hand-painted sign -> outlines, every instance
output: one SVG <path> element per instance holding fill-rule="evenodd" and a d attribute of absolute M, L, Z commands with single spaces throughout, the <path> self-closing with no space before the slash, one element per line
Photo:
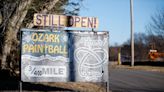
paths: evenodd
<path fill-rule="evenodd" d="M 74 54 L 71 54 L 73 58 L 71 61 L 74 61 L 75 69 L 75 81 L 84 82 L 107 82 L 108 80 L 108 33 L 106 32 L 72 32 L 71 38 L 70 39 L 70 43 L 74 45 L 70 46 L 71 47 Z"/>
<path fill-rule="evenodd" d="M 48 65 L 50 66 L 40 65 L 30 65 L 26 66 L 24 70 L 26 71 L 24 71 L 26 76 L 31 77 L 59 77 L 66 78 L 66 67 L 64 66 L 52 66 Z"/>
<path fill-rule="evenodd" d="M 84 32 L 78 31 L 67 31 L 69 32 L 64 31 L 52 32 L 49 30 L 42 30 L 26 29 L 22 29 L 21 34 L 22 39 L 21 40 L 21 80 L 25 82 L 107 82 L 108 80 L 108 33 L 106 32 L 90 32 L 82 31 Z"/>
<path fill-rule="evenodd" d="M 72 16 L 57 15 L 45 14 L 34 14 L 34 19 L 33 17 L 34 22 L 34 25 L 37 26 L 45 26 L 60 27 L 77 27 L 92 28 L 98 28 L 98 19 L 94 17 L 88 17 Z"/>
<path fill-rule="evenodd" d="M 67 46 L 67 33 L 63 31 L 61 32 L 53 32 L 46 30 L 42 31 L 40 30 L 26 29 L 22 29 L 21 34 L 22 39 L 21 48 L 21 77 L 22 81 L 29 82 L 29 81 L 34 82 L 40 82 L 44 81 L 49 82 L 64 82 L 68 81 L 69 65 L 68 53 Z"/>

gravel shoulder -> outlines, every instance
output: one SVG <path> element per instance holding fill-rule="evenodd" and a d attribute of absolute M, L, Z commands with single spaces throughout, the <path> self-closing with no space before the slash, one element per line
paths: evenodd
<path fill-rule="evenodd" d="M 116 69 L 114 68 L 127 69 L 134 70 L 138 70 L 151 71 L 164 73 L 164 66 L 162 65 L 157 66 L 159 65 L 152 66 L 154 65 L 145 65 L 147 64 L 141 65 L 143 64 L 139 65 L 138 64 L 133 66 L 133 67 L 127 64 L 123 65 L 122 63 L 122 65 L 118 65 L 117 62 L 112 62 L 111 64 L 110 62 L 109 68 Z"/>

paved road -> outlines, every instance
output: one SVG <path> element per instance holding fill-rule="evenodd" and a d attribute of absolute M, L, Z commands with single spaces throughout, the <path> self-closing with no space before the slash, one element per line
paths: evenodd
<path fill-rule="evenodd" d="M 110 69 L 109 84 L 110 87 L 109 87 L 112 92 L 164 92 L 164 73 L 154 72 L 145 71 L 141 70 L 137 70 L 121 69 Z"/>

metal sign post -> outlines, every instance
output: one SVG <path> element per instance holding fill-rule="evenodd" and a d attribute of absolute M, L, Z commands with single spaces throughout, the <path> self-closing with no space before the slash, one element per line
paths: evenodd
<path fill-rule="evenodd" d="M 19 81 L 19 92 L 22 92 L 22 81 Z"/>

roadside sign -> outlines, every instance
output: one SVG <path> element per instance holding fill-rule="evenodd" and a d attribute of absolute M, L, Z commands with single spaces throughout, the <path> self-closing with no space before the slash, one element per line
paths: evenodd
<path fill-rule="evenodd" d="M 65 27 L 84 28 L 90 28 L 94 29 L 98 28 L 99 23 L 98 18 L 94 17 L 71 16 L 60 15 L 46 14 L 40 14 L 36 13 L 33 18 L 33 22 L 34 26 L 42 26 L 50 29 L 21 29 L 21 65 L 20 69 L 21 79 L 22 82 L 94 82 L 99 85 L 99 83 L 107 83 L 107 88 L 109 87 L 108 70 L 108 63 L 109 57 L 108 53 L 109 49 L 109 32 L 85 31 L 71 31 L 60 29 Z M 57 28 L 58 31 L 53 31 L 49 28 Z M 22 85 L 21 83 L 20 81 L 20 85 Z M 22 89 L 22 87 L 19 88 Z"/>
<path fill-rule="evenodd" d="M 63 32 L 52 32 L 49 30 L 42 30 L 26 29 L 22 29 L 21 32 L 21 80 L 25 82 L 67 82 L 69 77 L 69 64 L 67 42 L 68 37 L 66 32 L 62 31 Z"/>
<path fill-rule="evenodd" d="M 68 16 L 60 15 L 44 14 L 34 14 L 34 16 L 33 21 L 35 26 L 44 26 L 59 27 L 70 27 L 85 28 L 98 28 L 98 18 L 94 17 L 89 17 L 73 16 Z"/>
<path fill-rule="evenodd" d="M 108 80 L 108 32 L 104 32 L 72 31 L 64 31 L 52 32 L 49 30 L 43 30 L 25 29 L 21 29 L 21 80 L 24 82 L 107 82 Z"/>

